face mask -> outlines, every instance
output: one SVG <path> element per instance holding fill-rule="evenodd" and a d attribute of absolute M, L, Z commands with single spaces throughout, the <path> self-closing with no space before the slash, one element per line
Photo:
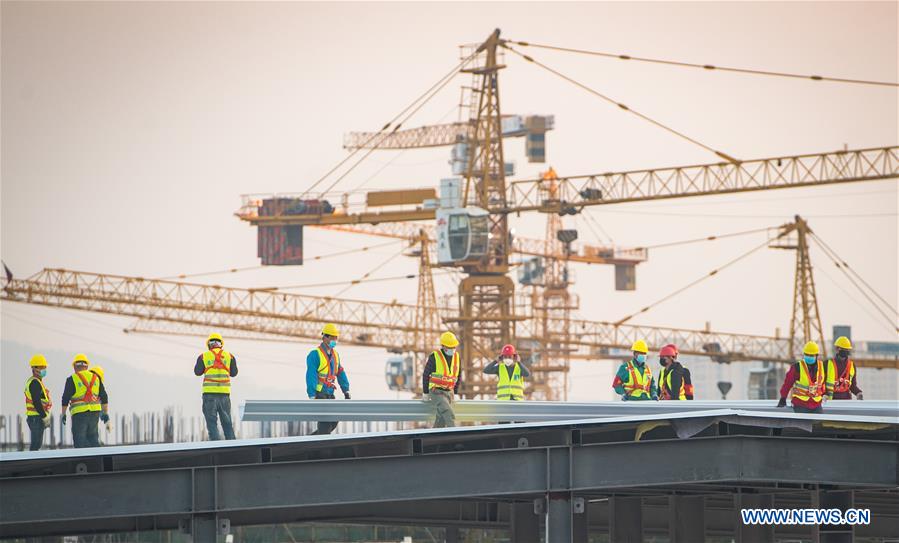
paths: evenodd
<path fill-rule="evenodd" d="M 815 356 L 806 355 L 805 357 L 804 355 L 804 361 L 805 361 L 807 365 L 812 365 L 816 363 L 817 359 Z"/>
<path fill-rule="evenodd" d="M 848 359 L 849 357 L 849 353 L 844 351 L 837 353 L 837 359 L 844 361 Z"/>
<path fill-rule="evenodd" d="M 668 365 L 668 360 L 664 358 L 661 358 L 659 361 L 660 366 L 665 367 L 669 366 Z"/>
<path fill-rule="evenodd" d="M 646 354 L 639 354 L 634 357 L 635 361 L 639 363 L 645 363 L 646 359 Z"/>
<path fill-rule="evenodd" d="M 450 357 L 454 356 L 455 352 L 455 351 L 454 347 L 453 349 L 443 349 L 443 351 L 446 357 Z"/>
<path fill-rule="evenodd" d="M 45 369 L 41 369 L 39 373 L 42 378 L 47 376 L 47 370 Z"/>
<path fill-rule="evenodd" d="M 508 366 L 511 366 L 514 362 L 514 360 L 510 358 L 504 358 L 503 361 L 504 364 Z"/>
<path fill-rule="evenodd" d="M 332 348 L 336 347 L 337 343 L 337 341 L 335 340 L 330 340 L 328 344 L 330 348 Z"/>

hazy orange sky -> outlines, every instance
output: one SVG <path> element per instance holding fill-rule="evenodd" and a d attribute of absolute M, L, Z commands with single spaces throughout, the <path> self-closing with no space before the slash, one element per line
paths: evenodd
<path fill-rule="evenodd" d="M 458 45 L 482 40 L 497 26 L 510 39 L 691 62 L 897 82 L 897 3 L 253 3 L 2 3 L 2 258 L 18 277 L 49 267 L 154 277 L 257 265 L 255 231 L 232 216 L 243 192 L 302 191 L 345 155 L 341 136 L 350 130 L 375 130 L 457 63 Z M 527 49 L 539 60 L 709 145 L 744 159 L 890 145 L 899 143 L 897 89 L 703 71 Z M 777 225 L 798 214 L 888 300 L 897 300 L 897 183 L 885 181 L 595 208 L 587 211 L 603 231 L 584 216 L 565 219 L 588 242 L 608 236 L 621 246 L 640 246 Z M 503 112 L 555 114 L 556 128 L 547 138 L 548 162 L 562 175 L 714 162 L 716 158 L 510 55 L 500 81 Z M 130 319 L 3 303 L 2 413 L 19 411 L 24 353 L 39 349 L 59 353 L 50 370 L 50 388 L 60 392 L 71 354 L 83 351 L 112 367 L 111 383 L 127 374 L 167 379 L 187 396 L 170 399 L 198 412 L 200 384 L 190 372 L 202 339 L 137 337 L 121 333 Z M 794 253 L 766 250 L 639 318 L 640 323 L 766 334 L 789 328 Z M 615 320 L 665 295 L 762 242 L 762 235 L 655 250 L 638 270 L 636 292 L 614 292 L 611 268 L 578 267 L 575 286 L 585 318 Z M 306 346 L 229 342 L 244 359 L 235 402 L 272 388 L 282 397 L 302 397 L 302 363 Z M 448 149 L 376 153 L 337 189 L 435 186 L 448 172 Z M 896 340 L 896 335 L 817 249 L 812 249 L 824 326 L 852 324 L 854 338 Z M 301 267 L 273 268 L 197 280 L 247 287 L 355 279 L 401 249 L 399 244 L 366 255 L 335 258 Z M 357 397 L 389 397 L 383 379 L 383 351 L 353 348 L 344 355 Z M 455 120 L 462 76 L 409 122 L 413 125 Z M 381 241 L 306 229 L 308 257 Z M 356 286 L 343 296 L 365 299 L 415 301 L 415 281 Z M 519 179 L 533 176 L 546 166 L 526 163 L 521 139 L 506 144 L 506 157 L 517 162 Z M 518 234 L 542 237 L 544 216 L 513 219 Z M 376 273 L 383 277 L 414 272 L 416 260 L 399 257 Z M 145 396 L 118 393 L 118 410 L 152 409 Z M 589 399 L 596 387 L 577 382 L 572 399 Z M 450 277 L 438 273 L 437 286 L 442 294 L 457 289 Z M 596 373 L 586 363 L 575 368 L 574 379 Z M 310 294 L 332 294 L 335 289 L 307 289 Z"/>

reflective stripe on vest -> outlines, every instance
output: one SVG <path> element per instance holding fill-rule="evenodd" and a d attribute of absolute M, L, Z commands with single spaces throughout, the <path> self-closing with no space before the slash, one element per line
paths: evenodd
<path fill-rule="evenodd" d="M 835 360 L 832 359 L 828 361 L 828 368 L 829 370 L 827 378 L 828 384 L 833 386 L 833 391 L 839 392 L 843 393 L 849 391 L 855 372 L 854 364 L 852 360 L 848 359 L 845 367 L 841 375 L 837 376 L 837 364 Z"/>
<path fill-rule="evenodd" d="M 808 366 L 803 360 L 799 360 L 799 365 L 800 377 L 794 384 L 792 390 L 792 398 L 806 401 L 821 402 L 825 391 L 825 373 L 820 360 L 816 365 L 816 375 L 814 384 L 811 381 Z"/>
<path fill-rule="evenodd" d="M 453 391 L 459 375 L 460 365 L 459 353 L 455 352 L 452 358 L 451 367 L 447 362 L 441 351 L 438 350 L 431 353 L 435 360 L 435 371 L 430 374 L 429 381 L 429 390 L 433 387 Z"/>
<path fill-rule="evenodd" d="M 337 351 L 333 349 L 331 351 L 334 357 L 333 365 L 321 347 L 317 347 L 317 351 L 319 356 L 318 381 L 315 391 L 320 392 L 323 388 L 327 387 L 332 389 L 336 389 L 336 377 L 339 373 L 340 369 L 340 364 L 339 355 Z"/>
<path fill-rule="evenodd" d="M 26 380 L 25 387 L 25 396 L 26 416 L 37 416 L 38 414 L 34 407 L 32 395 L 30 389 L 31 382 L 35 380 L 40 383 L 43 396 L 41 399 L 41 404 L 44 410 L 45 414 L 49 414 L 52 407 L 52 403 L 50 399 L 50 394 L 41 379 L 38 379 L 32 376 Z"/>
<path fill-rule="evenodd" d="M 221 349 L 215 349 L 203 352 L 204 377 L 202 386 L 203 393 L 230 394 L 230 369 L 232 358 L 229 352 Z"/>
<path fill-rule="evenodd" d="M 73 415 L 84 412 L 101 410 L 99 394 L 100 386 L 100 380 L 98 376 L 88 370 L 84 370 L 73 374 L 72 379 L 76 390 L 70 401 L 69 407 Z"/>
<path fill-rule="evenodd" d="M 628 377 L 628 381 L 622 384 L 627 395 L 631 397 L 649 397 L 651 394 L 651 387 L 652 379 L 651 370 L 648 364 L 644 364 L 642 375 L 638 374 L 632 360 L 627 362 Z"/>
<path fill-rule="evenodd" d="M 514 368 L 510 377 L 507 366 L 500 362 L 499 369 L 499 379 L 496 397 L 497 400 L 522 400 L 524 397 L 524 385 L 521 376 L 521 369 L 518 363 L 513 364 Z"/>

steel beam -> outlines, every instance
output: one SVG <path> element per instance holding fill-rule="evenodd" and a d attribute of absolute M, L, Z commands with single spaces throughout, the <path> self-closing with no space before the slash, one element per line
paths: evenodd
<path fill-rule="evenodd" d="M 572 497 L 570 492 L 552 492 L 547 495 L 546 530 L 546 535 L 545 539 L 547 542 L 570 543 L 573 541 L 573 529 Z"/>
<path fill-rule="evenodd" d="M 5 476 L 0 479 L 0 536 L 55 534 L 63 525 L 89 522 L 95 532 L 138 525 L 145 519 L 191 518 L 198 515 L 215 515 L 235 521 L 238 515 L 265 511 L 354 504 L 388 503 L 401 501 L 464 498 L 529 499 L 557 492 L 582 495 L 674 485 L 684 489 L 714 483 L 738 486 L 773 484 L 829 484 L 847 487 L 896 488 L 898 450 L 895 442 L 777 437 L 725 436 L 719 437 L 580 445 L 561 445 L 420 454 L 414 445 L 397 449 L 389 456 L 271 461 L 282 457 L 278 445 L 270 445 L 270 454 L 246 455 L 244 464 L 216 465 L 218 454 L 191 450 L 193 461 L 207 461 L 208 467 L 194 465 L 166 450 L 137 456 L 168 458 L 168 464 L 158 460 L 153 468 L 116 470 L 116 461 L 85 452 L 84 463 L 95 466 L 80 473 L 41 475 L 41 462 L 2 460 Z M 399 474 L 448 473 L 439 485 L 422 484 L 420 479 Z M 481 432 L 459 433 L 458 444 L 473 446 Z M 101 502 L 86 503 L 70 498 L 75 494 L 102 497 Z M 32 476 L 16 476 L 16 463 L 26 464 Z M 214 444 L 218 449 L 255 449 L 246 445 Z M 43 465 L 51 470 L 61 460 L 48 456 Z M 828 458 L 827 462 L 808 463 L 808 458 Z M 306 444 L 293 442 L 284 444 L 289 449 Z M 499 432 L 516 433 L 514 427 Z"/>

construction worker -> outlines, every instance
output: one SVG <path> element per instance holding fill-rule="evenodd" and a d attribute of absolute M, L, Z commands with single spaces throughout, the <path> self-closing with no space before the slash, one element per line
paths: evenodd
<path fill-rule="evenodd" d="M 42 380 L 47 374 L 47 360 L 42 354 L 36 354 L 30 360 L 31 376 L 26 380 L 24 389 L 27 424 L 30 430 L 30 450 L 35 451 L 41 448 L 45 429 L 50 426 L 50 416 L 52 405 L 49 392 Z"/>
<path fill-rule="evenodd" d="M 791 366 L 785 377 L 777 407 L 786 407 L 786 400 L 788 393 L 792 393 L 792 405 L 795 413 L 822 413 L 822 402 L 832 396 L 833 383 L 828 380 L 827 372 L 819 358 L 820 349 L 817 343 L 810 341 L 805 344 L 803 351 L 803 358 Z"/>
<path fill-rule="evenodd" d="M 61 418 L 63 426 L 67 423 L 66 409 L 70 410 L 72 414 L 72 430 L 74 448 L 93 447 L 100 447 L 98 428 L 98 424 L 101 419 L 105 423 L 109 421 L 108 408 L 108 396 L 101 379 L 95 374 L 88 371 L 89 361 L 85 354 L 77 354 L 74 358 L 72 363 L 74 371 L 73 375 L 67 378 L 61 402 Z"/>
<path fill-rule="evenodd" d="M 846 336 L 841 336 L 835 342 L 835 357 L 827 362 L 827 383 L 833 383 L 832 398 L 838 400 L 851 400 L 853 393 L 858 400 L 863 400 L 862 390 L 858 388 L 854 363 L 850 358 L 852 347 L 850 340 Z"/>
<path fill-rule="evenodd" d="M 454 394 L 458 392 L 461 382 L 461 366 L 460 357 L 457 349 L 459 341 L 452 332 L 446 331 L 440 337 L 440 348 L 432 352 L 428 358 L 423 373 L 423 390 L 435 407 L 436 416 L 433 428 L 450 427 L 455 426 L 455 416 L 453 408 Z"/>
<path fill-rule="evenodd" d="M 213 333 L 208 336 L 206 343 L 207 350 L 197 357 L 194 370 L 195 376 L 203 376 L 202 391 L 202 409 L 206 422 L 209 440 L 221 440 L 218 425 L 220 419 L 225 439 L 230 440 L 235 439 L 231 411 L 230 393 L 231 389 L 231 379 L 237 376 L 238 372 L 236 357 L 230 352 L 223 350 L 223 339 L 220 333 Z"/>
<path fill-rule="evenodd" d="M 524 383 L 523 378 L 530 376 L 530 370 L 521 362 L 520 357 L 512 344 L 504 345 L 498 358 L 486 366 L 483 370 L 484 374 L 499 376 L 497 387 L 496 400 L 524 400 Z"/>
<path fill-rule="evenodd" d="M 339 331 L 336 325 L 328 322 L 323 328 L 321 334 L 322 341 L 319 346 L 309 352 L 306 362 L 307 366 L 306 378 L 307 394 L 310 399 L 335 399 L 336 386 L 339 385 L 345 399 L 350 399 L 350 385 L 345 371 L 340 361 L 339 355 L 335 348 L 338 341 Z M 338 422 L 319 421 L 317 429 L 312 435 L 331 434 L 337 426 Z"/>
<path fill-rule="evenodd" d="M 658 382 L 659 400 L 693 400 L 693 388 L 690 371 L 677 360 L 678 350 L 676 344 L 669 344 L 662 347 L 659 352 L 659 359 L 661 367 L 661 371 Z"/>
<path fill-rule="evenodd" d="M 622 400 L 628 401 L 639 400 L 658 400 L 658 389 L 647 361 L 648 348 L 645 340 L 639 339 L 632 344 L 632 358 L 620 366 L 613 381 L 612 385 L 615 392 L 620 395 Z"/>

